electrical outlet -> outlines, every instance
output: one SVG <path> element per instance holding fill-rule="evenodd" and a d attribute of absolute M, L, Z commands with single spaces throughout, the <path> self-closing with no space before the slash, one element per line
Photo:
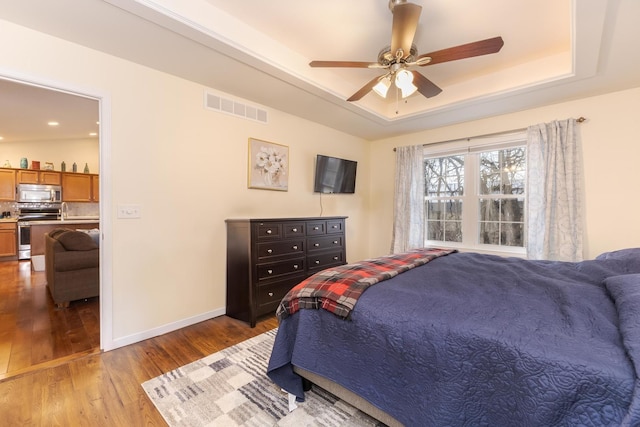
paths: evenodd
<path fill-rule="evenodd" d="M 118 215 L 117 213 L 118 218 L 130 219 L 141 218 L 141 205 L 118 205 Z"/>

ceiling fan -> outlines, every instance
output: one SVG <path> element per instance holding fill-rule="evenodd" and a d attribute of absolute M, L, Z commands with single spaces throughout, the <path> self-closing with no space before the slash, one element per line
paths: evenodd
<path fill-rule="evenodd" d="M 413 43 L 422 7 L 403 0 L 389 0 L 389 7 L 393 16 L 391 40 L 391 45 L 380 51 L 377 62 L 339 61 L 313 61 L 308 64 L 312 67 L 335 67 L 385 69 L 386 73 L 371 80 L 346 101 L 357 101 L 372 90 L 384 98 L 393 82 L 402 93 L 403 99 L 417 91 L 427 98 L 438 95 L 442 89 L 418 72 L 409 68 L 416 66 L 424 66 L 495 53 L 501 50 L 504 43 L 501 37 L 496 37 L 457 46 L 432 52 L 418 56 L 417 48 Z"/>

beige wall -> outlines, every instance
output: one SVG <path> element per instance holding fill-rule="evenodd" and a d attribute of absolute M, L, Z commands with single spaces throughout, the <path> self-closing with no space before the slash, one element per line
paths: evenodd
<path fill-rule="evenodd" d="M 359 161 L 356 195 L 326 195 L 322 197 L 323 215 L 347 215 L 347 256 L 349 260 L 363 258 L 368 252 L 368 146 L 365 141 L 278 111 L 268 109 L 269 123 L 265 125 L 203 109 L 203 86 L 2 21 L 0 38 L 21 42 L 0 44 L 1 74 L 32 76 L 35 81 L 76 87 L 108 97 L 110 105 L 110 145 L 101 165 L 102 190 L 109 194 L 111 202 L 102 208 L 103 229 L 111 229 L 112 263 L 106 274 L 113 291 L 112 306 L 103 306 L 113 316 L 113 328 L 109 338 L 118 346 L 147 337 L 150 333 L 164 331 L 224 310 L 226 290 L 225 219 L 237 217 L 283 217 L 316 216 L 320 214 L 320 197 L 312 191 L 315 154 L 322 153 Z M 290 146 L 289 192 L 247 189 L 247 150 L 249 136 Z M 123 204 L 141 204 L 142 219 L 120 219 L 116 217 L 117 207 Z"/>
<path fill-rule="evenodd" d="M 638 111 L 640 111 L 640 89 L 634 89 L 559 104 L 437 129 L 400 137 L 376 141 L 371 146 L 371 168 L 377 172 L 371 178 L 372 196 L 370 214 L 376 220 L 371 222 L 370 255 L 388 253 L 392 227 L 393 207 L 388 201 L 393 199 L 394 156 L 391 155 L 393 147 L 433 142 L 522 128 L 534 124 L 572 117 L 584 116 L 589 119 L 580 125 L 585 173 L 585 200 L 584 207 L 586 240 L 585 257 L 592 258 L 603 252 L 628 247 L 640 247 L 640 222 L 635 220 L 635 214 L 640 208 L 637 186 L 640 181 L 640 137 L 635 129 Z"/>

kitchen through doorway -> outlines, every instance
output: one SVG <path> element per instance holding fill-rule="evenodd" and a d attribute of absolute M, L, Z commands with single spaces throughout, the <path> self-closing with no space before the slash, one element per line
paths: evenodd
<path fill-rule="evenodd" d="M 55 84 L 38 82 L 19 76 L 0 76 L 0 166 L 21 169 L 26 159 L 28 170 L 47 170 L 72 172 L 74 168 L 78 175 L 87 172 L 100 178 L 96 196 L 93 200 L 68 202 L 66 207 L 73 218 L 99 217 L 100 241 L 100 297 L 70 303 L 67 313 L 55 306 L 46 286 L 44 266 L 34 264 L 31 259 L 0 262 L 0 302 L 0 315 L 3 319 L 0 336 L 0 348 L 13 350 L 0 352 L 0 380 L 11 376 L 13 371 L 19 373 L 102 350 L 106 347 L 103 330 L 111 331 L 111 316 L 105 317 L 104 303 L 110 304 L 111 285 L 103 279 L 105 258 L 110 264 L 111 255 L 106 253 L 103 208 L 104 179 L 103 127 L 111 124 L 105 114 L 108 109 L 108 98 L 98 93 L 88 94 L 76 89 Z M 0 201 L 1 212 L 10 211 L 15 218 L 19 210 L 18 202 Z M 16 292 L 19 298 L 12 303 L 3 294 Z M 73 222 L 61 223 L 61 227 L 72 228 Z M 25 310 L 31 310 L 33 322 L 28 322 L 29 313 Z"/>

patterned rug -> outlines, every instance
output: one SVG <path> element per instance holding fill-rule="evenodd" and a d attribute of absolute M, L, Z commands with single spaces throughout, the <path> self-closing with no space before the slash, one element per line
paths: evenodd
<path fill-rule="evenodd" d="M 305 402 L 298 403 L 298 408 L 289 413 L 287 395 L 265 375 L 277 328 L 238 344 L 145 382 L 142 386 L 165 420 L 171 427 L 225 426 L 382 426 L 380 423 L 315 385 L 305 396 Z"/>

